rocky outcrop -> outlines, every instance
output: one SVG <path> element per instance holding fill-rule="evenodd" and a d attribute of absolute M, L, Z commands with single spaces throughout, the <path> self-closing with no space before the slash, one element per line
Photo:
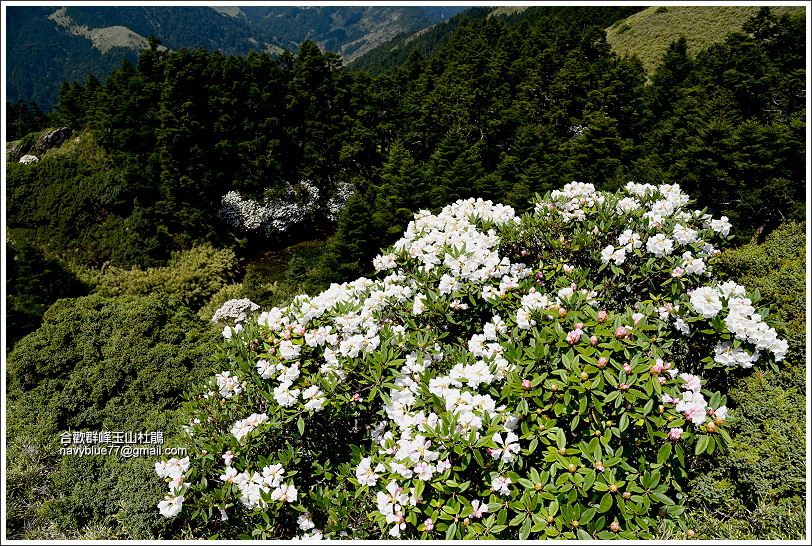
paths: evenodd
<path fill-rule="evenodd" d="M 52 148 L 60 146 L 72 135 L 72 130 L 68 126 L 42 132 L 33 148 L 34 152 L 42 153 Z"/>

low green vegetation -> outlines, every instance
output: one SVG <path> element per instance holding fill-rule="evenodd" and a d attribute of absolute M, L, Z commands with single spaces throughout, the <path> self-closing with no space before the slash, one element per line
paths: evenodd
<path fill-rule="evenodd" d="M 179 432 L 175 406 L 183 393 L 215 370 L 212 356 L 220 335 L 180 303 L 160 295 L 110 298 L 96 295 L 60 300 L 45 313 L 41 327 L 20 341 L 8 356 L 6 406 L 8 454 L 7 528 L 10 537 L 37 540 L 52 538 L 84 538 L 84 528 L 103 528 L 119 538 L 151 538 L 166 528 L 166 522 L 155 513 L 152 497 L 161 493 L 152 480 L 154 456 L 60 454 L 60 448 L 98 447 L 105 444 L 61 442 L 63 433 L 84 432 L 161 432 L 167 440 Z"/>
<path fill-rule="evenodd" d="M 216 249 L 209 245 L 201 245 L 187 251 L 176 252 L 165 266 L 142 269 L 129 269 L 113 266 L 100 270 L 78 267 L 74 269 L 76 274 L 94 293 L 107 297 L 161 294 L 179 299 L 184 305 L 196 311 L 231 281 L 233 281 L 239 270 L 238 260 L 231 249 Z"/>

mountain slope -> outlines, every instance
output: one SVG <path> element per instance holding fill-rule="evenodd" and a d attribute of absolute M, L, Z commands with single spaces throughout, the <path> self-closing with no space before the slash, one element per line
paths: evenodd
<path fill-rule="evenodd" d="M 350 60 L 401 33 L 413 33 L 465 8 L 422 8 L 414 6 L 308 7 L 276 6 L 217 7 L 156 5 L 150 6 L 71 6 L 62 7 L 28 6 L 9 6 L 5 8 L 7 67 L 7 101 L 34 101 L 45 110 L 53 106 L 61 81 L 85 81 L 90 71 L 103 80 L 125 57 L 134 63 L 150 36 L 160 37 L 164 47 L 174 51 L 181 48 L 219 50 L 224 54 L 244 55 L 251 51 L 265 51 L 274 55 L 286 50 L 296 51 L 303 40 L 312 40 L 323 50 L 335 52 Z"/>
<path fill-rule="evenodd" d="M 362 6 L 348 7 L 330 6 L 308 7 L 249 6 L 242 9 L 255 28 L 286 49 L 295 49 L 305 40 L 312 40 L 324 50 L 340 54 L 346 63 L 351 61 L 369 50 L 401 33 L 411 33 L 436 23 L 439 17 L 464 8 L 453 8 L 445 12 L 428 12 L 416 6 Z"/>
<path fill-rule="evenodd" d="M 722 42 L 727 34 L 741 30 L 744 22 L 759 11 L 759 6 L 669 6 L 667 7 L 650 7 L 615 23 L 607 29 L 607 41 L 619 55 L 637 55 L 643 64 L 648 74 L 652 74 L 670 44 L 684 35 L 687 39 L 688 53 L 692 57 L 712 44 Z M 805 7 L 801 6 L 772 6 L 771 10 L 774 15 L 779 16 L 784 14 L 803 15 Z"/>

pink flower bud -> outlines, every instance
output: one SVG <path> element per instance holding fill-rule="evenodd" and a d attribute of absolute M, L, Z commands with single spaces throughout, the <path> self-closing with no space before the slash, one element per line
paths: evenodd
<path fill-rule="evenodd" d="M 627 390 L 629 387 L 630 386 L 625 383 L 621 383 L 618 388 L 621 390 Z"/>
<path fill-rule="evenodd" d="M 670 440 L 679 440 L 683 432 L 683 428 L 673 428 L 669 430 L 668 439 Z"/>
<path fill-rule="evenodd" d="M 597 345 L 598 341 L 598 338 L 594 335 L 590 337 L 590 344 L 594 346 Z"/>
<path fill-rule="evenodd" d="M 598 312 L 597 318 L 598 322 L 603 322 L 605 321 L 607 317 L 607 312 L 604 310 L 602 310 Z"/>
<path fill-rule="evenodd" d="M 597 366 L 600 368 L 604 368 L 608 362 L 608 358 L 606 357 L 600 357 L 597 362 Z"/>
<path fill-rule="evenodd" d="M 620 525 L 619 523 L 615 521 L 610 524 L 610 530 L 614 532 L 618 532 L 620 529 Z"/>
<path fill-rule="evenodd" d="M 624 363 L 622 369 L 623 367 L 624 372 L 629 373 L 631 372 L 632 368 L 629 363 Z"/>
<path fill-rule="evenodd" d="M 530 380 L 526 379 L 525 379 L 523 380 L 522 381 L 522 388 L 525 389 L 529 389 L 531 388 L 531 384 Z"/>
<path fill-rule="evenodd" d="M 582 330 L 584 325 L 582 325 L 584 324 L 579 322 L 574 325 L 574 328 L 577 330 Z"/>
<path fill-rule="evenodd" d="M 568 333 L 566 338 L 568 343 L 572 345 L 573 344 L 577 343 L 580 339 L 581 335 L 581 331 L 579 330 L 573 330 Z"/>
<path fill-rule="evenodd" d="M 624 337 L 627 333 L 626 327 L 620 326 L 616 329 L 615 333 L 615 337 Z"/>

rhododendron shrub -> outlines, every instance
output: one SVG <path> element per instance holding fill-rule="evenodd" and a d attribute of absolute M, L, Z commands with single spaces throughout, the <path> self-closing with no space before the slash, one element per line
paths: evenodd
<path fill-rule="evenodd" d="M 160 509 L 198 536 L 278 538 L 628 538 L 650 538 L 661 532 L 678 532 L 685 499 L 681 489 L 695 457 L 712 457 L 728 443 L 726 396 L 708 388 L 702 374 L 781 361 L 787 348 L 756 308 L 757 296 L 712 274 L 717 245 L 726 239 L 731 224 L 689 207 L 689 199 L 678 186 L 630 184 L 615 194 L 596 191 L 591 184 L 572 183 L 537 200 L 534 212 L 518 217 L 510 207 L 472 199 L 449 205 L 438 214 L 419 212 L 398 242 L 375 259 L 378 277 L 334 286 L 315 297 L 298 296 L 289 307 L 271 309 L 225 328 L 221 373 L 186 405 L 185 445 L 190 461 L 160 463 L 184 470 L 166 478 L 170 487 Z"/>

